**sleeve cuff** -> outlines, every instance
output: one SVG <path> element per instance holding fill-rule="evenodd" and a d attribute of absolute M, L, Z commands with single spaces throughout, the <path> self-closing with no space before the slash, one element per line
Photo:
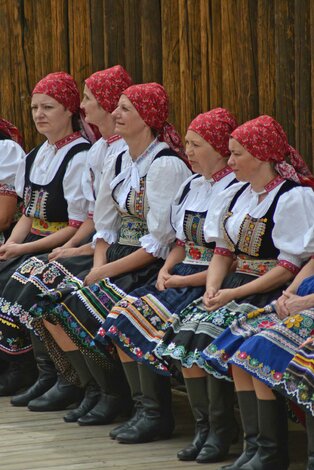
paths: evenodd
<path fill-rule="evenodd" d="M 73 220 L 75 219 L 69 219 L 68 225 L 71 227 L 78 228 L 82 225 L 83 221 Z"/>
<path fill-rule="evenodd" d="M 96 233 L 93 237 L 92 243 L 92 247 L 95 248 L 96 243 L 97 239 L 103 239 L 106 243 L 111 244 L 116 242 L 118 238 L 118 236 L 117 232 L 105 230 L 99 230 L 101 231 L 97 231 Z"/>
<path fill-rule="evenodd" d="M 215 254 L 228 257 L 235 258 L 235 254 L 226 248 L 218 247 L 217 246 L 214 250 L 214 254 Z"/>
<path fill-rule="evenodd" d="M 17 198 L 17 195 L 14 186 L 9 184 L 2 183 L 1 185 L 0 183 L 0 196 L 8 196 Z"/>
<path fill-rule="evenodd" d="M 297 266 L 289 261 L 280 259 L 278 262 L 278 266 L 280 266 L 286 269 L 295 275 L 300 271 L 300 267 Z"/>
<path fill-rule="evenodd" d="M 177 239 L 176 240 L 175 244 L 178 246 L 183 247 L 185 247 L 185 242 L 181 240 Z"/>
<path fill-rule="evenodd" d="M 168 245 L 163 245 L 158 242 L 151 234 L 149 234 L 140 238 L 140 242 L 143 249 L 157 258 L 159 258 L 166 259 L 168 255 L 170 250 L 170 246 Z"/>

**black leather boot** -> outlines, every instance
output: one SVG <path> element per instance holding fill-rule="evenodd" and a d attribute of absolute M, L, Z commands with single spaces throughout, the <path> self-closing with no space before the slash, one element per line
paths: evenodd
<path fill-rule="evenodd" d="M 7 362 L 0 360 L 0 384 L 1 382 L 1 377 L 3 373 L 7 370 L 8 364 Z"/>
<path fill-rule="evenodd" d="M 218 462 L 224 459 L 227 455 L 231 444 L 237 440 L 238 436 L 238 426 L 234 416 L 234 391 L 233 384 L 224 380 L 217 379 L 212 376 L 207 377 L 208 383 L 210 407 L 209 419 L 210 423 L 210 429 L 206 440 L 196 459 L 198 463 Z"/>
<path fill-rule="evenodd" d="M 18 395 L 13 396 L 10 403 L 14 406 L 27 406 L 30 401 L 41 396 L 55 384 L 57 380 L 57 372 L 53 362 L 50 357 L 45 347 L 44 343 L 42 343 L 38 337 L 31 333 L 33 349 L 38 371 L 38 379 L 33 385 L 24 392 Z"/>
<path fill-rule="evenodd" d="M 314 470 L 314 418 L 311 414 L 306 414 L 306 427 L 307 431 L 308 447 L 308 463 L 307 470 Z"/>
<path fill-rule="evenodd" d="M 130 395 L 130 391 L 122 369 L 121 363 L 118 361 L 114 369 L 106 369 L 100 366 L 93 360 L 86 357 L 85 360 L 93 377 L 100 387 L 101 391 L 100 397 L 96 405 L 85 415 L 78 419 L 78 424 L 82 426 L 95 425 L 102 425 L 112 423 L 116 417 L 122 414 L 130 414 L 133 406 Z"/>
<path fill-rule="evenodd" d="M 39 397 L 30 401 L 28 404 L 28 408 L 32 411 L 57 411 L 64 410 L 70 406 L 79 403 L 82 399 L 83 391 L 78 387 L 72 384 L 67 381 L 59 374 L 57 381 L 49 390 Z"/>
<path fill-rule="evenodd" d="M 88 367 L 87 366 L 84 355 L 78 350 L 70 351 L 65 353 L 68 359 L 72 366 L 76 371 L 79 377 L 81 386 L 84 391 L 84 395 L 83 399 L 78 407 L 74 409 L 69 411 L 63 418 L 65 422 L 77 422 L 79 418 L 85 416 L 97 403 L 100 398 L 101 393 L 100 388 L 92 376 Z"/>
<path fill-rule="evenodd" d="M 283 452 L 281 442 L 281 435 L 287 425 L 287 421 L 282 419 L 281 404 L 277 399 L 271 400 L 261 400 L 257 399 L 258 407 L 259 433 L 257 437 L 257 443 L 258 447 L 257 451 L 251 460 L 241 466 L 241 470 L 287 470 L 288 466 L 287 456 Z"/>
<path fill-rule="evenodd" d="M 129 420 L 125 422 L 120 424 L 110 431 L 109 435 L 112 439 L 116 439 L 116 438 L 120 432 L 123 432 L 136 423 L 140 418 L 143 408 L 141 400 L 142 396 L 138 366 L 137 362 L 134 361 L 122 363 L 123 369 L 131 391 L 131 395 L 134 405 L 133 416 Z"/>
<path fill-rule="evenodd" d="M 27 359 L 23 356 L 20 357 L 18 361 L 10 362 L 8 367 L 6 371 L 1 375 L 0 390 L 0 396 L 9 396 L 14 394 L 21 390 L 29 387 L 36 381 L 37 375 L 37 370 L 35 362 L 33 357 L 29 354 L 27 354 Z"/>
<path fill-rule="evenodd" d="M 244 432 L 245 448 L 243 452 L 233 464 L 221 467 L 221 469 L 228 470 L 240 470 L 244 464 L 250 461 L 258 450 L 257 441 L 257 436 L 259 431 L 258 422 L 258 417 L 257 400 L 255 391 L 243 391 L 237 393 L 239 406 Z"/>
<path fill-rule="evenodd" d="M 151 442 L 157 438 L 166 439 L 170 438 L 174 428 L 174 421 L 171 409 L 171 391 L 169 378 L 160 375 L 156 373 L 151 369 L 144 365 L 139 365 L 139 372 L 142 395 L 141 401 L 143 408 L 140 418 L 136 423 L 132 425 L 127 429 L 121 432 L 116 436 L 116 440 L 121 443 L 135 444 L 133 443 Z"/>
<path fill-rule="evenodd" d="M 207 377 L 200 377 L 198 378 L 185 378 L 185 382 L 189 400 L 193 415 L 195 419 L 195 435 L 192 443 L 177 453 L 178 460 L 189 461 L 195 460 L 204 444 L 206 440 L 209 430 L 209 415 L 208 411 L 209 407 L 209 403 L 207 389 Z"/>

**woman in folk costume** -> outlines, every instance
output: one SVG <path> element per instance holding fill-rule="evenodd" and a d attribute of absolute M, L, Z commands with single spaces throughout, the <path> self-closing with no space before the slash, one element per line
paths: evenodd
<path fill-rule="evenodd" d="M 26 157 L 22 147 L 22 138 L 18 130 L 13 124 L 2 118 L 0 118 L 0 164 L 1 168 L 0 181 L 0 244 L 3 244 L 9 236 L 12 228 L 12 224 L 17 220 L 18 213 L 17 212 L 17 195 L 15 189 L 15 178 L 18 167 L 21 161 Z"/>
<path fill-rule="evenodd" d="M 10 276 L 21 263 L 35 253 L 44 253 L 65 242 L 72 237 L 86 216 L 87 204 L 81 188 L 80 181 L 90 143 L 79 131 L 79 93 L 75 82 L 71 76 L 63 72 L 57 72 L 48 75 L 36 84 L 32 94 L 31 104 L 33 119 L 39 133 L 45 136 L 47 140 L 28 154 L 20 163 L 17 172 L 15 183 L 16 192 L 24 200 L 24 212 L 6 242 L 0 249 L 0 303 L 1 307 L 0 320 L 1 337 L 0 342 L 0 358 L 11 363 L 8 370 L 0 379 L 0 395 L 6 395 L 31 384 L 35 376 L 31 343 L 28 335 L 15 322 L 12 312 L 9 312 L 11 305 L 3 296 L 3 291 Z"/>
<path fill-rule="evenodd" d="M 18 166 L 20 162 L 26 156 L 22 147 L 22 137 L 16 127 L 7 120 L 0 118 L 0 163 L 1 167 L 0 182 L 0 245 L 4 244 L 11 232 L 15 224 L 21 215 L 22 207 L 21 199 L 17 195 L 15 189 L 15 178 Z M 0 371 L 8 365 L 0 360 Z"/>
<path fill-rule="evenodd" d="M 28 309 L 36 302 L 37 295 L 62 284 L 65 280 L 76 276 L 82 280 L 93 265 L 93 250 L 90 243 L 76 247 L 75 246 L 91 235 L 94 229 L 93 215 L 95 201 L 99 188 L 99 181 L 111 158 L 127 148 L 126 143 L 122 138 L 114 133 L 114 119 L 111 114 L 117 105 L 120 95 L 133 81 L 123 67 L 119 65 L 95 73 L 85 80 L 84 97 L 81 106 L 84 111 L 86 122 L 99 128 L 102 137 L 90 148 L 85 163 L 85 170 L 82 175 L 82 191 L 89 204 L 89 215 L 74 235 L 66 244 L 59 248 L 55 248 L 49 256 L 51 262 L 47 263 L 47 256 L 32 257 L 24 262 L 11 277 L 3 292 L 4 298 L 12 303 L 10 309 L 18 325 L 23 325 L 32 330 L 32 319 Z M 39 378 L 28 390 L 12 398 L 11 403 L 16 406 L 28 406 L 34 411 L 46 411 L 66 408 L 73 400 L 73 388 L 61 376 L 56 383 L 57 376 L 55 368 L 45 348 L 36 335 L 31 332 L 32 343 L 39 371 Z M 91 407 L 99 395 L 96 384 L 90 384 L 89 399 L 93 395 Z"/>
<path fill-rule="evenodd" d="M 96 406 L 88 413 L 77 420 L 80 425 L 103 424 L 110 422 L 125 408 L 130 408 L 130 402 L 125 399 L 128 386 L 122 386 L 120 375 L 114 376 L 121 362 L 115 359 L 109 379 L 108 372 L 103 366 L 108 360 L 108 356 L 101 353 L 94 347 L 94 337 L 123 289 L 124 295 L 135 288 L 155 279 L 175 237 L 170 221 L 170 206 L 182 182 L 191 174 L 186 164 L 180 138 L 172 126 L 166 122 L 168 111 L 168 97 L 163 87 L 156 83 L 132 85 L 123 92 L 113 116 L 116 120 L 116 132 L 124 138 L 128 145 L 128 150 L 108 163 L 109 170 L 103 175 L 99 197 L 96 202 L 95 211 L 96 234 L 94 238 L 95 242 L 94 266 L 84 279 L 85 288 L 81 281 L 67 284 L 64 289 L 52 291 L 31 312 L 38 317 L 33 320 L 34 328 L 40 333 L 52 355 L 59 364 L 70 363 L 79 375 L 82 384 L 87 384 L 94 378 L 102 387 L 102 396 Z"/>
<path fill-rule="evenodd" d="M 176 243 L 168 255 L 164 265 L 159 272 L 157 282 L 137 289 L 121 300 L 114 306 L 96 337 L 97 345 L 108 343 L 108 336 L 118 346 L 118 350 L 131 390 L 137 411 L 130 421 L 114 429 L 109 435 L 121 442 L 133 443 L 153 440 L 163 432 L 164 413 L 171 413 L 170 405 L 166 408 L 161 399 L 158 374 L 170 375 L 167 366 L 152 353 L 162 334 L 168 320 L 174 312 L 178 313 L 192 301 L 204 293 L 207 268 L 213 253 L 214 244 L 206 243 L 203 236 L 203 225 L 207 212 L 211 211 L 212 204 L 220 204 L 220 193 L 227 187 L 236 182 L 234 175 L 226 164 L 229 155 L 228 144 L 230 134 L 237 126 L 236 120 L 228 110 L 218 108 L 199 115 L 191 122 L 186 135 L 186 152 L 192 168 L 196 173 L 183 183 L 172 205 L 171 222 L 176 234 Z M 139 368 L 137 362 L 144 364 Z M 152 409 L 155 414 L 152 420 Z"/>
<path fill-rule="evenodd" d="M 82 225 L 77 233 L 66 244 L 61 247 L 55 248 L 49 256 L 50 260 L 66 257 L 77 256 L 81 253 L 93 254 L 92 248 L 88 246 L 89 250 L 81 249 L 77 251 L 76 247 L 81 244 L 84 239 L 94 233 L 94 224 L 93 217 L 96 198 L 98 194 L 101 178 L 103 173 L 106 169 L 109 159 L 125 150 L 127 146 L 123 138 L 114 132 L 115 124 L 113 116 L 111 114 L 117 106 L 118 101 L 122 92 L 132 84 L 132 80 L 130 76 L 120 64 L 107 69 L 95 72 L 85 80 L 84 95 L 80 108 L 84 111 L 86 122 L 97 127 L 101 136 L 90 149 L 86 162 L 86 166 L 82 178 L 82 183 L 84 194 L 89 203 L 88 219 Z M 85 228 L 84 232 L 81 231 Z"/>
<path fill-rule="evenodd" d="M 273 423 L 280 418 L 274 405 L 275 401 L 274 389 L 292 400 L 305 411 L 309 454 L 308 469 L 312 470 L 314 466 L 314 352 L 313 346 L 314 324 L 314 258 L 312 257 L 277 301 L 265 307 L 251 312 L 246 316 L 234 321 L 230 326 L 205 352 L 205 358 L 222 376 L 227 374 L 231 365 L 238 396 L 246 443 L 245 451 L 234 464 L 223 468 L 238 469 L 257 469 L 288 468 L 287 455 L 280 455 L 283 449 L 278 448 L 278 437 L 284 431 Z M 288 437 L 284 433 L 280 439 Z M 266 406 L 270 411 L 265 412 Z"/>
<path fill-rule="evenodd" d="M 234 319 L 268 303 L 280 296 L 282 287 L 294 277 L 303 262 L 305 249 L 304 236 L 314 222 L 313 189 L 302 186 L 314 184 L 310 172 L 297 152 L 289 146 L 285 133 L 279 124 L 270 116 L 261 116 L 240 126 L 232 133 L 229 145 L 231 156 L 228 162 L 239 180 L 248 182 L 240 190 L 230 187 L 229 193 L 215 213 L 204 222 L 205 239 L 216 242 L 215 253 L 209 267 L 204 297 L 192 303 L 176 318 L 155 350 L 155 354 L 166 360 L 171 357 L 178 360 L 194 374 L 191 380 L 199 376 L 196 370 L 210 372 L 214 371 L 201 352 L 230 325 Z M 221 460 L 226 456 L 235 433 L 235 427 L 232 423 L 233 403 L 232 384 L 225 380 L 220 380 L 215 373 L 202 380 L 209 382 L 211 426 L 207 439 L 197 457 L 198 462 Z M 201 392 L 196 395 L 195 408 L 199 412 L 207 407 L 207 402 Z M 299 214 L 297 227 L 291 225 L 291 213 Z M 237 261 L 236 272 L 227 274 L 236 257 Z M 291 164 L 286 163 L 286 158 L 290 158 Z"/>

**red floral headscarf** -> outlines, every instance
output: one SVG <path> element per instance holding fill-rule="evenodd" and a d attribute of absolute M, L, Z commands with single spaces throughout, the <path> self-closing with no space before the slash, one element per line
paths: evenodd
<path fill-rule="evenodd" d="M 95 126 L 90 125 L 85 122 L 84 112 L 80 108 L 80 94 L 76 83 L 72 76 L 64 72 L 55 72 L 49 74 L 37 83 L 32 93 L 32 97 L 35 93 L 48 95 L 53 98 L 61 104 L 73 114 L 79 118 L 81 129 L 81 134 L 93 144 L 99 136 L 99 133 Z"/>
<path fill-rule="evenodd" d="M 153 83 L 134 85 L 126 89 L 123 93 L 130 100 L 145 123 L 151 128 L 156 131 L 158 140 L 162 141 L 168 144 L 170 148 L 174 150 L 179 155 L 186 160 L 186 156 L 183 147 L 181 138 L 175 129 L 174 126 L 167 122 L 169 107 L 169 101 L 168 96 L 163 86 L 157 83 L 151 82 Z"/>
<path fill-rule="evenodd" d="M 199 135 L 211 145 L 221 156 L 226 157 L 230 155 L 229 147 L 228 146 L 230 135 L 237 126 L 237 122 L 234 116 L 227 110 L 223 108 L 216 108 L 212 110 L 198 115 L 189 125 L 188 130 L 192 130 Z"/>
<path fill-rule="evenodd" d="M 64 72 L 55 72 L 49 74 L 38 82 L 35 87 L 32 93 L 32 97 L 35 94 L 44 94 L 49 96 L 53 98 L 60 103 L 67 109 L 74 114 L 77 114 L 79 112 L 80 104 L 80 97 L 78 88 L 76 83 L 72 76 Z"/>
<path fill-rule="evenodd" d="M 239 142 L 251 155 L 260 160 L 275 163 L 275 169 L 283 178 L 292 180 L 306 186 L 314 187 L 314 179 L 308 167 L 296 149 L 289 145 L 286 134 L 280 124 L 273 118 L 266 115 L 262 115 L 241 125 L 232 132 L 231 136 Z M 290 163 L 285 160 L 288 159 Z"/>
<path fill-rule="evenodd" d="M 132 80 L 130 76 L 121 65 L 117 65 L 110 68 L 96 72 L 86 79 L 85 82 L 99 104 L 108 112 L 112 113 L 117 106 L 120 96 L 124 90 L 132 85 Z"/>
<path fill-rule="evenodd" d="M 7 136 L 16 142 L 21 146 L 23 146 L 23 140 L 21 135 L 18 129 L 12 124 L 8 121 L 2 118 L 0 118 L 0 131 Z"/>

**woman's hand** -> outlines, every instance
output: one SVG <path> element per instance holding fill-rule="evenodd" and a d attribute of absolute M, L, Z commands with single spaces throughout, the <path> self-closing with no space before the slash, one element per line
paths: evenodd
<path fill-rule="evenodd" d="M 161 268 L 158 274 L 157 280 L 156 283 L 156 287 L 159 291 L 163 291 L 167 288 L 166 283 L 172 275 L 165 269 L 163 268 Z"/>
<path fill-rule="evenodd" d="M 25 249 L 25 245 L 12 242 L 8 242 L 6 243 L 0 247 L 0 261 L 4 261 L 16 257 L 21 256 L 27 252 Z"/>
<path fill-rule="evenodd" d="M 282 296 L 277 299 L 275 306 L 276 312 L 279 318 L 282 320 L 289 316 L 289 312 L 286 305 L 287 296 L 284 290 Z"/>
<path fill-rule="evenodd" d="M 48 256 L 49 261 L 58 260 L 56 259 L 72 257 L 79 255 L 79 248 L 77 247 L 57 247 L 52 250 L 52 251 Z"/>
<path fill-rule="evenodd" d="M 295 294 L 291 293 L 287 291 L 283 291 L 283 295 L 280 297 L 276 303 L 276 310 L 278 315 L 281 319 L 287 316 L 291 316 L 296 314 L 305 309 L 313 307 L 313 302 L 309 300 L 309 296 L 299 296 Z M 278 308 L 277 306 L 278 303 Z"/>
<path fill-rule="evenodd" d="M 203 304 L 207 307 L 209 306 L 210 302 L 215 296 L 217 293 L 218 292 L 216 288 L 212 287 L 208 287 L 205 292 L 203 296 Z"/>
<path fill-rule="evenodd" d="M 208 295 L 207 290 L 203 298 L 203 302 L 205 306 L 207 311 L 213 311 L 225 305 L 229 302 L 233 300 L 234 300 L 235 296 L 234 289 L 221 289 L 217 291 L 215 295 L 211 295 L 211 297 Z M 213 291 L 208 294 L 213 294 L 214 291 Z"/>
<path fill-rule="evenodd" d="M 303 342 L 300 346 L 300 348 L 305 346 L 307 345 L 311 345 L 313 344 L 314 346 L 314 336 L 307 338 L 307 340 Z"/>
<path fill-rule="evenodd" d="M 187 285 L 186 276 L 175 275 L 171 275 L 165 283 L 165 287 L 168 288 L 178 288 L 187 287 Z"/>
<path fill-rule="evenodd" d="M 101 267 L 96 267 L 92 268 L 90 272 L 87 275 L 84 280 L 84 285 L 87 286 L 88 286 L 95 283 L 108 276 L 105 271 L 105 266 L 99 266 Z"/>

